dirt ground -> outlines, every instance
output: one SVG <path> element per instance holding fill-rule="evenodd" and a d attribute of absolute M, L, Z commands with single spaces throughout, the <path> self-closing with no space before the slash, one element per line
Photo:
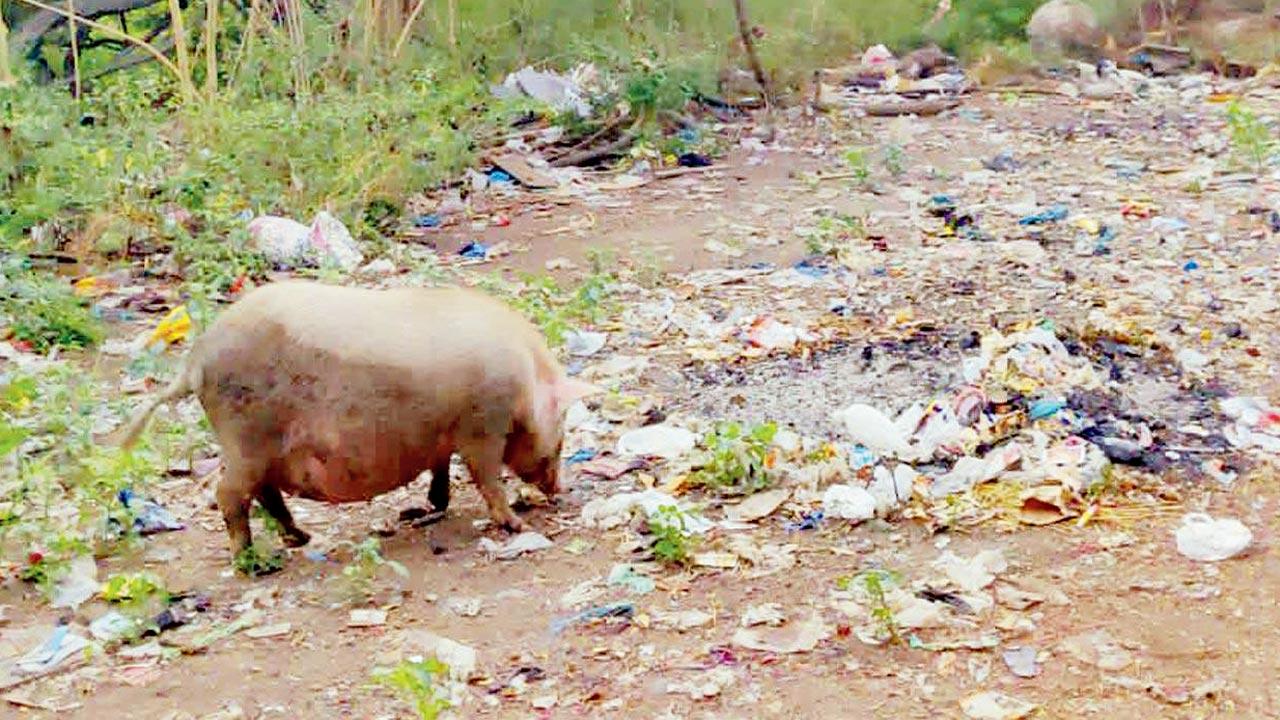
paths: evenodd
<path fill-rule="evenodd" d="M 633 601 L 632 617 L 573 624 L 556 633 L 552 622 L 584 607 L 561 602 L 568 591 L 606 576 L 615 563 L 633 561 L 633 526 L 597 531 L 579 522 L 585 502 L 636 487 L 643 473 L 608 481 L 567 470 L 567 491 L 554 507 L 529 510 L 530 525 L 555 542 L 553 548 L 505 562 L 487 558 L 477 542 L 505 537 L 482 523 L 485 508 L 458 466 L 454 470 L 455 499 L 444 522 L 418 529 L 397 520 L 399 510 L 426 504 L 424 481 L 367 503 L 336 507 L 290 499 L 300 525 L 316 534 L 310 550 L 363 539 L 373 527 L 391 527 L 383 552 L 410 571 L 399 592 L 380 592 L 386 624 L 347 628 L 349 606 L 335 601 L 343 564 L 298 549 L 279 574 L 250 580 L 231 571 L 221 517 L 208 503 L 215 476 L 164 480 L 160 497 L 188 529 L 147 538 L 135 554 L 101 560 L 98 575 L 146 566 L 175 588 L 210 597 L 200 628 L 260 611 L 259 627 L 288 622 L 287 633 L 259 639 L 238 632 L 197 652 L 159 662 L 110 657 L 18 687 L 29 703 L 63 706 L 58 712 L 10 704 L 0 715 L 39 718 L 377 718 L 412 717 L 406 705 L 370 682 L 370 668 L 405 656 L 407 631 L 426 630 L 475 648 L 480 661 L 457 717 L 964 718 L 963 699 L 992 690 L 1038 706 L 1031 718 L 1280 718 L 1273 644 L 1280 644 L 1280 560 L 1273 547 L 1280 494 L 1267 457 L 1251 456 L 1237 481 L 1225 489 L 1183 463 L 1135 482 L 1133 493 L 1113 501 L 1130 511 L 1036 528 L 992 519 L 944 528 L 920 515 L 852 524 L 827 518 L 812 530 L 788 530 L 799 508 L 788 506 L 744 531 L 716 529 L 702 543 L 717 549 L 737 533 L 759 546 L 789 545 L 795 565 L 755 578 L 756 569 L 652 569 L 657 588 L 646 595 L 608 586 L 586 605 Z M 1276 397 L 1276 318 L 1272 304 L 1278 267 L 1275 238 L 1253 206 L 1277 207 L 1275 178 L 1193 192 L 1184 173 L 1209 161 L 1226 162 L 1198 148 L 1200 134 L 1222 135 L 1220 107 L 1205 100 L 1082 102 L 1067 98 L 976 95 L 957 113 L 921 120 L 787 120 L 766 152 L 737 148 L 722 161 L 727 167 L 606 194 L 606 205 L 516 203 L 509 227 L 453 228 L 429 237 L 444 258 L 470 239 L 517 244 L 517 252 L 466 272 L 541 270 L 555 257 L 586 267 L 589 248 L 612 248 L 620 267 L 665 269 L 668 278 L 622 299 L 624 304 L 665 291 L 711 315 L 766 311 L 820 327 L 834 300 L 847 301 L 849 325 L 821 350 L 742 359 L 691 360 L 679 341 L 620 319 L 603 354 L 578 361 L 588 369 L 617 355 L 649 357 L 647 370 L 622 382 L 625 392 L 654 402 L 670 417 L 773 419 L 803 435 L 840 441 L 831 411 L 858 400 L 896 412 L 955 383 L 972 334 L 1050 319 L 1074 327 L 1096 310 L 1157 332 L 1197 339 L 1209 330 L 1213 380 L 1236 394 Z M 852 631 L 863 619 L 842 615 L 838 579 L 869 567 L 891 568 L 911 581 L 928 578 L 934 561 L 947 551 L 962 557 L 1001 548 L 1009 565 L 984 592 L 997 601 L 900 644 L 868 645 Z M 808 254 L 796 231 L 821 208 L 866 215 L 869 235 L 852 270 L 819 289 L 772 288 L 753 281 L 688 290 L 688 272 L 766 262 L 785 268 Z M 832 629 L 813 649 L 792 654 L 746 649 L 732 642 L 748 607 L 778 602 L 791 625 L 814 613 Z M 1221 563 L 1193 563 L 1174 549 L 1174 530 L 1190 510 L 1237 518 L 1254 532 L 1246 554 Z M 1121 223 L 1108 255 L 1078 255 L 1070 227 L 1018 227 L 1002 208 L 1030 201 L 1037 206 L 1066 203 L 1075 215 Z M 1121 379 L 1173 428 L 1193 402 L 1183 376 L 1155 361 Z M 881 143 L 899 137 L 908 165 L 900 178 L 876 171 L 871 191 L 846 179 L 814 180 L 812 173 L 839 173 L 843 147 Z M 0 587 L 0 604 L 10 605 L 4 653 L 37 643 L 58 618 L 29 586 Z M 997 237 L 989 242 L 947 236 L 923 209 L 938 192 L 951 194 Z M 1176 246 L 1121 210 L 1138 201 L 1193 228 Z M 1026 679 L 1011 672 L 1001 655 L 1016 646 L 1036 649 L 1039 673 Z M 711 622 L 682 632 L 661 627 L 664 612 L 707 611 Z M 995 174 L 980 165 L 1004 149 L 1018 159 L 1019 170 Z M 1111 157 L 1139 158 L 1148 164 L 1136 178 L 1118 178 Z M 1078 638 L 1097 631 L 1109 638 L 1102 653 L 1081 650 Z M 673 684 L 720 683 L 699 700 Z M 705 248 L 712 238 L 742 250 L 741 258 Z M 720 518 L 722 500 L 700 496 L 707 517 Z M 1035 594 L 1027 603 L 1008 600 L 1012 587 Z M 566 455 L 591 441 L 575 433 Z"/>

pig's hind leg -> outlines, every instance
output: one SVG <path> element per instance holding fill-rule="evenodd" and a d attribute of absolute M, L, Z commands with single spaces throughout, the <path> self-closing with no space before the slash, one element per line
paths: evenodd
<path fill-rule="evenodd" d="M 450 456 L 446 455 L 444 459 L 436 463 L 430 470 L 431 474 L 430 484 L 428 492 L 428 499 L 434 511 L 442 514 L 447 510 L 450 500 Z"/>
<path fill-rule="evenodd" d="M 257 498 L 259 503 L 266 512 L 281 525 L 283 532 L 282 540 L 286 546 L 293 548 L 302 547 L 310 541 L 310 535 L 297 526 L 289 510 L 279 489 L 268 480 L 258 489 Z"/>
<path fill-rule="evenodd" d="M 461 451 L 472 478 L 488 507 L 490 516 L 494 523 L 511 532 L 522 532 L 525 527 L 524 522 L 513 513 L 507 501 L 501 478 L 504 449 L 504 437 L 479 438 Z"/>
<path fill-rule="evenodd" d="M 249 519 L 250 504 L 255 492 L 255 486 L 261 482 L 263 469 L 240 458 L 228 455 L 224 460 L 223 474 L 215 490 L 217 504 L 223 516 L 230 542 L 230 549 L 234 558 L 249 548 L 252 541 Z"/>

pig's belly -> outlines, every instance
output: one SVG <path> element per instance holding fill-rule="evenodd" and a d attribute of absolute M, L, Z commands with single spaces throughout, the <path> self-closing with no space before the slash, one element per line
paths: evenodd
<path fill-rule="evenodd" d="M 401 432 L 385 429 L 347 427 L 326 438 L 299 438 L 284 447 L 283 472 L 277 473 L 280 489 L 292 495 L 334 503 L 364 501 L 408 484 L 439 462 L 447 463 L 452 451 L 452 444 L 448 437 L 439 435 L 431 438 L 408 438 Z"/>

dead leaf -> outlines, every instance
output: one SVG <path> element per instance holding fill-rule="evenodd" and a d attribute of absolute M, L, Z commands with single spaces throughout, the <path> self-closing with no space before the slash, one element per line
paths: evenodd
<path fill-rule="evenodd" d="M 768 516 L 777 510 L 790 496 L 790 491 L 782 488 L 753 494 L 739 504 L 725 508 L 726 519 L 737 522 L 753 522 Z"/>
<path fill-rule="evenodd" d="M 774 628 L 765 626 L 749 628 L 741 628 L 735 632 L 732 638 L 733 644 L 748 649 L 787 654 L 809 652 L 815 649 L 820 642 L 831 636 L 833 629 L 815 614 L 804 621 Z"/>

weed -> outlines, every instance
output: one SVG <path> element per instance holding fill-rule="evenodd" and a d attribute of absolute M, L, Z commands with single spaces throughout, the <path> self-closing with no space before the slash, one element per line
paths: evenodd
<path fill-rule="evenodd" d="M 552 348 L 563 344 L 567 331 L 580 324 L 595 324 L 603 321 L 612 308 L 609 299 L 614 281 L 613 275 L 598 272 L 590 275 L 576 288 L 571 291 L 563 288 L 549 275 L 526 275 L 522 277 L 523 285 L 510 299 L 510 303 L 541 329 Z M 485 289 L 502 293 L 507 290 L 498 282 Z"/>
<path fill-rule="evenodd" d="M 342 575 L 347 584 L 348 597 L 353 601 L 366 601 L 372 597 L 376 591 L 376 582 L 382 569 L 386 568 L 403 578 L 407 578 L 409 574 L 406 568 L 399 562 L 387 559 L 381 553 L 380 543 L 376 537 L 370 537 L 357 544 L 350 544 L 353 556 L 351 561 L 343 568 Z"/>
<path fill-rule="evenodd" d="M 656 538 L 652 548 L 655 557 L 664 564 L 681 566 L 688 565 L 692 559 L 692 548 L 695 541 L 686 534 L 688 515 L 674 505 L 664 505 L 648 516 L 648 530 Z"/>
<path fill-rule="evenodd" d="M 697 483 L 722 492 L 748 494 L 767 488 L 770 483 L 769 469 L 773 466 L 775 457 L 771 444 L 777 432 L 777 424 L 769 422 L 757 425 L 745 430 L 738 422 L 720 422 L 702 441 L 706 454 L 701 466 L 692 476 Z"/>
<path fill-rule="evenodd" d="M 129 607 L 137 607 L 153 601 L 167 603 L 170 597 L 161 580 L 152 573 L 145 572 L 113 574 L 102 586 L 101 595 L 105 601 Z"/>
<path fill-rule="evenodd" d="M 883 152 L 883 161 L 886 169 L 895 180 L 901 179 L 905 175 L 907 167 L 906 166 L 907 159 L 904 148 L 896 143 L 885 145 Z"/>
<path fill-rule="evenodd" d="M 806 239 L 806 249 L 810 254 L 838 257 L 849 250 L 852 241 L 865 238 L 866 234 L 865 222 L 861 217 L 839 213 L 820 216 Z"/>
<path fill-rule="evenodd" d="M 955 52 L 971 51 L 982 47 L 985 41 L 999 42 L 1023 37 L 1025 27 L 1033 12 L 1041 4 L 1041 0 L 970 0 L 964 3 L 959 3 L 928 33 L 943 47 Z"/>
<path fill-rule="evenodd" d="M 861 186 L 865 186 L 869 182 L 871 173 L 870 166 L 865 148 L 847 148 L 843 155 L 843 160 L 848 167 L 856 183 Z"/>
<path fill-rule="evenodd" d="M 237 553 L 233 559 L 233 567 L 242 574 L 252 577 L 267 575 L 280 571 L 285 567 L 286 555 L 283 550 L 273 550 L 265 549 L 256 542 L 243 550 Z"/>
<path fill-rule="evenodd" d="M 1275 143 L 1270 130 L 1266 123 L 1250 109 L 1233 100 L 1227 107 L 1226 116 L 1231 144 L 1236 155 L 1256 173 L 1261 174 L 1270 160 Z"/>
<path fill-rule="evenodd" d="M 273 516 L 262 508 L 261 506 L 255 505 L 251 512 L 251 517 L 258 519 L 262 523 L 264 530 L 277 538 L 283 537 L 284 533 L 283 525 Z"/>
<path fill-rule="evenodd" d="M 14 339 L 30 344 L 38 352 L 45 352 L 54 347 L 75 348 L 91 346 L 102 338 L 102 325 L 89 314 L 86 301 L 75 296 L 71 288 L 43 275 L 10 269 L 0 280 L 0 295 L 5 296 L 3 313 L 9 316 L 9 323 Z"/>
<path fill-rule="evenodd" d="M 851 577 L 846 576 L 837 579 L 837 588 L 841 590 L 859 589 L 865 594 L 870 605 L 870 612 L 880 634 L 894 644 L 901 641 L 900 629 L 893 611 L 887 600 L 886 589 L 898 585 L 902 580 L 898 574 L 888 570 L 872 568 L 862 571 Z"/>
<path fill-rule="evenodd" d="M 408 702 L 412 704 L 421 720 L 435 720 L 443 712 L 452 706 L 440 685 L 440 680 L 447 675 L 448 667 L 435 658 L 411 658 L 402 661 L 391 669 L 374 672 L 373 677 L 379 683 L 397 692 Z"/>

